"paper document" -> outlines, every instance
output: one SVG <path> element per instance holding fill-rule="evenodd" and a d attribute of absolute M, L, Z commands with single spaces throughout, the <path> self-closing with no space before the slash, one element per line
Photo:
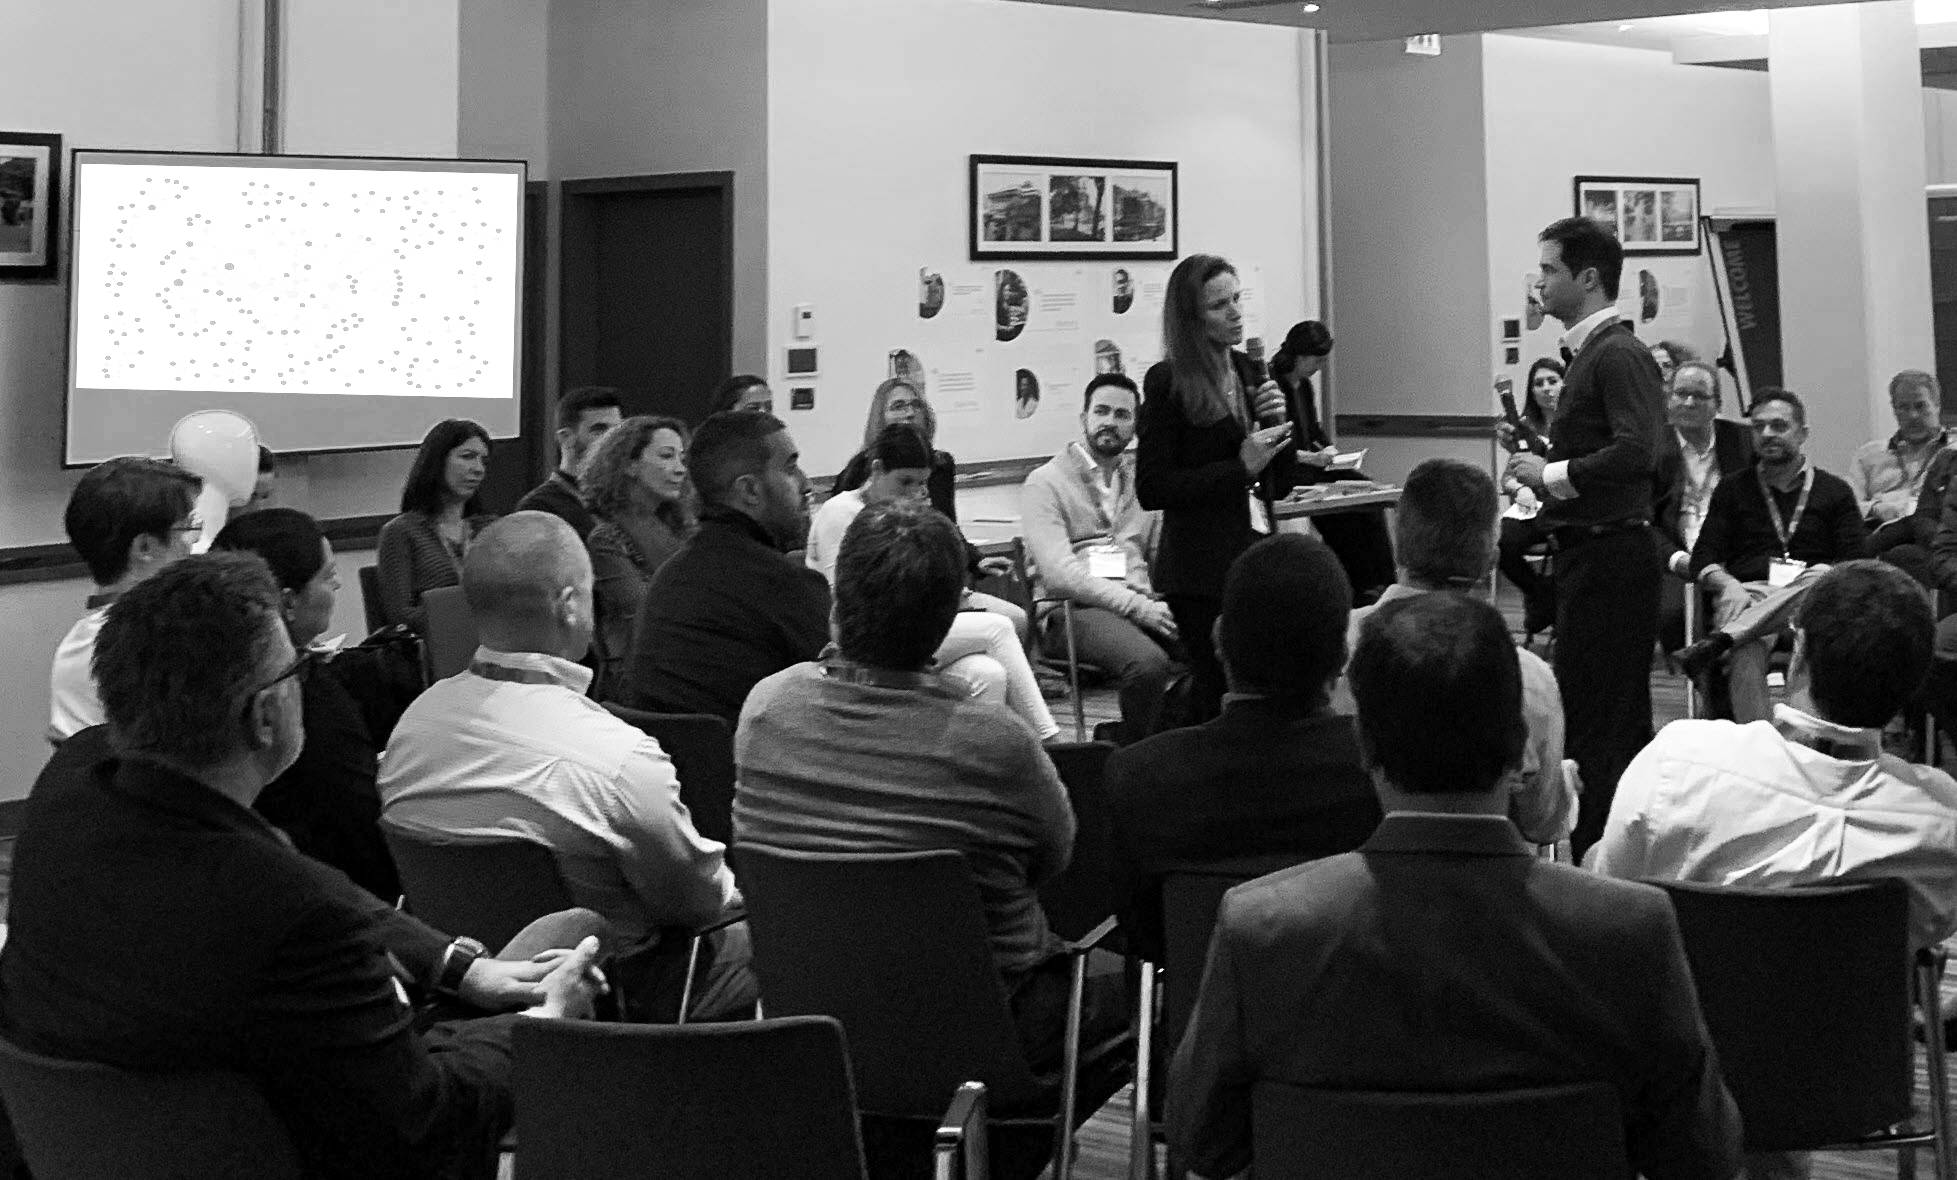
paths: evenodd
<path fill-rule="evenodd" d="M 1353 470 L 1358 468 L 1363 462 L 1367 453 L 1366 448 L 1357 451 L 1340 453 L 1334 456 L 1329 466 L 1330 470 Z"/>

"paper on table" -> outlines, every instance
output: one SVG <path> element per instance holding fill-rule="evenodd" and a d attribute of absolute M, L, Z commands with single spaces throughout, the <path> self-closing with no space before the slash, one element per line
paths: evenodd
<path fill-rule="evenodd" d="M 1351 470 L 1356 469 L 1362 464 L 1367 453 L 1366 448 L 1353 452 L 1346 452 L 1335 455 L 1329 466 L 1331 470 Z"/>

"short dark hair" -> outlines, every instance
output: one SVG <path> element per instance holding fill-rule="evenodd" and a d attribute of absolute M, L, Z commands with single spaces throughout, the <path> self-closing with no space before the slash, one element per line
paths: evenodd
<path fill-rule="evenodd" d="M 1351 601 L 1351 585 L 1338 559 L 1322 541 L 1309 535 L 1286 533 L 1262 539 L 1238 556 L 1228 571 L 1220 605 L 1218 646 L 1233 687 L 1290 700 L 1311 701 L 1324 697 L 1328 681 L 1341 670 L 1346 660 L 1345 639 Z"/>
<path fill-rule="evenodd" d="M 1596 269 L 1604 296 L 1614 301 L 1618 296 L 1623 264 L 1623 248 L 1617 236 L 1598 221 L 1588 217 L 1570 217 L 1553 222 L 1540 233 L 1539 242 L 1556 242 L 1563 263 L 1574 277 L 1587 269 Z"/>
<path fill-rule="evenodd" d="M 286 507 L 273 507 L 229 519 L 212 543 L 213 550 L 255 553 L 264 560 L 282 589 L 296 591 L 303 589 L 325 564 L 323 537 L 314 518 L 304 512 Z"/>
<path fill-rule="evenodd" d="M 767 386 L 766 378 L 752 374 L 737 374 L 721 380 L 710 393 L 708 415 L 733 410 L 741 393 L 754 386 Z"/>
<path fill-rule="evenodd" d="M 211 553 L 178 560 L 137 585 L 110 606 L 93 650 L 92 668 L 115 745 L 121 751 L 158 755 L 193 768 L 214 765 L 234 751 L 246 694 L 274 672 L 266 668 L 274 630 L 284 633 L 280 589 L 265 562 L 253 553 Z"/>
<path fill-rule="evenodd" d="M 488 449 L 490 440 L 485 428 L 470 419 L 445 419 L 432 426 L 418 449 L 404 484 L 400 505 L 401 512 L 437 513 L 442 509 L 445 471 L 449 454 L 468 440 L 476 439 Z M 480 513 L 479 494 L 467 500 L 463 510 L 465 516 Z"/>
<path fill-rule="evenodd" d="M 1776 386 L 1765 386 L 1757 391 L 1748 410 L 1749 417 L 1762 406 L 1770 402 L 1778 401 L 1787 404 L 1793 412 L 1793 416 L 1797 425 L 1804 428 L 1807 424 L 1806 411 L 1804 401 L 1792 391 Z"/>
<path fill-rule="evenodd" d="M 1316 320 L 1306 320 L 1294 324 L 1289 330 L 1279 350 L 1295 359 L 1302 357 L 1321 357 L 1329 355 L 1333 349 L 1334 341 L 1330 330 L 1323 322 Z"/>
<path fill-rule="evenodd" d="M 1093 377 L 1086 385 L 1083 396 L 1082 409 L 1083 414 L 1091 407 L 1094 395 L 1099 389 L 1111 386 L 1123 389 L 1135 397 L 1138 407 L 1141 397 L 1140 390 L 1132 379 L 1121 373 L 1100 373 Z"/>
<path fill-rule="evenodd" d="M 744 475 L 759 474 L 765 469 L 769 456 L 768 439 L 786 428 L 773 414 L 718 412 L 707 417 L 694 433 L 688 458 L 689 472 L 699 495 L 707 503 L 724 503 L 736 480 Z"/>
<path fill-rule="evenodd" d="M 594 410 L 622 408 L 620 391 L 614 387 L 593 385 L 575 387 L 562 393 L 556 407 L 556 429 L 575 431 L 579 428 L 584 413 Z"/>
<path fill-rule="evenodd" d="M 1891 379 L 1888 386 L 1888 395 L 1893 400 L 1902 388 L 1919 388 L 1925 390 L 1933 401 L 1940 405 L 1941 399 L 1940 383 L 1935 375 L 1920 369 L 1905 369 L 1896 373 Z"/>
<path fill-rule="evenodd" d="M 168 462 L 134 456 L 110 459 L 86 471 L 69 497 L 63 520 L 67 535 L 97 584 L 108 585 L 121 579 L 127 571 L 130 545 L 140 536 L 166 538 L 174 526 L 191 514 L 202 484 L 197 476 Z"/>
<path fill-rule="evenodd" d="M 1833 722 L 1872 729 L 1887 724 L 1916 692 L 1931 666 L 1936 620 L 1929 598 L 1916 581 L 1896 567 L 1877 560 L 1861 559 L 1836 564 L 1815 582 L 1802 601 L 1796 619 L 1810 676 L 1809 691 L 1817 707 Z"/>
<path fill-rule="evenodd" d="M 1400 564 L 1411 577 L 1430 586 L 1467 588 L 1486 576 L 1493 557 L 1497 513 L 1495 485 L 1487 471 L 1460 460 L 1435 458 L 1419 463 L 1404 482 L 1395 520 L 1395 550 Z"/>
<path fill-rule="evenodd" d="M 885 472 L 900 469 L 920 469 L 929 470 L 932 466 L 932 455 L 921 434 L 911 424 L 893 423 L 882 428 L 869 451 L 869 459 L 880 464 Z"/>
<path fill-rule="evenodd" d="M 895 501 L 867 506 L 848 526 L 839 548 L 834 588 L 834 614 L 838 647 L 845 658 L 874 667 L 914 669 L 925 667 L 943 642 L 958 611 L 964 585 L 966 554 L 963 538 L 951 520 L 923 503 Z"/>
<path fill-rule="evenodd" d="M 273 473 L 276 468 L 276 461 L 274 453 L 267 447 L 261 444 L 258 448 L 257 470 L 259 474 Z"/>
<path fill-rule="evenodd" d="M 1518 651 L 1499 612 L 1482 599 L 1449 591 L 1438 591 L 1385 602 L 1365 621 L 1347 674 L 1357 707 L 1357 724 L 1368 761 L 1399 791 L 1424 794 L 1490 792 L 1521 764 L 1526 738 Z"/>

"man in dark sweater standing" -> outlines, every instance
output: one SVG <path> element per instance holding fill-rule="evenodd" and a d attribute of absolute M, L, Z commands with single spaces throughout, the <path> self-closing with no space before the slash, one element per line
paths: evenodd
<path fill-rule="evenodd" d="M 1712 669 L 1724 657 L 1733 719 L 1742 723 L 1771 717 L 1766 675 L 1772 643 L 1791 624 L 1795 609 L 1813 582 L 1833 564 L 1862 556 L 1867 537 L 1858 501 L 1847 481 L 1807 464 L 1802 450 L 1807 436 L 1804 403 L 1792 392 L 1770 387 L 1758 392 L 1751 413 L 1756 461 L 1750 472 L 1723 482 L 1713 495 L 1710 511 L 1692 552 L 1691 569 L 1696 582 L 1713 598 L 1715 631 L 1678 653 L 1687 673 L 1696 677 Z"/>
<path fill-rule="evenodd" d="M 1661 568 L 1649 534 L 1654 463 L 1665 419 L 1663 382 L 1648 349 L 1621 319 L 1616 308 L 1623 251 L 1616 237 L 1594 220 L 1572 217 L 1553 223 L 1541 233 L 1539 295 L 1543 310 L 1567 326 L 1562 343 L 1568 366 L 1559 412 L 1550 428 L 1550 456 L 1513 453 L 1507 474 L 1537 494 L 1554 549 L 1557 597 L 1555 666 L 1566 718 L 1566 747 L 1581 769 L 1585 792 L 1572 842 L 1578 856 L 1600 834 L 1621 771 L 1652 735 L 1649 666 L 1655 635 Z M 1497 429 L 1503 445 L 1514 451 L 1513 433 L 1505 425 Z"/>

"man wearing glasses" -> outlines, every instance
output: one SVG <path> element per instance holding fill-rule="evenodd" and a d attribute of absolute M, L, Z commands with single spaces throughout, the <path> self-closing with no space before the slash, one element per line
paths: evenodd
<path fill-rule="evenodd" d="M 68 501 L 64 521 L 69 540 L 88 568 L 96 588 L 86 601 L 86 612 L 60 642 L 52 662 L 49 741 L 58 744 L 81 730 L 106 721 L 90 662 L 108 606 L 130 588 L 188 553 L 202 528 L 193 511 L 202 484 L 198 477 L 170 463 L 138 457 L 121 457 L 101 463 L 84 474 Z"/>
<path fill-rule="evenodd" d="M 1722 398 L 1716 370 L 1704 362 L 1693 360 L 1679 364 L 1671 381 L 1667 405 L 1669 429 L 1662 435 L 1655 466 L 1653 534 L 1663 566 L 1676 577 L 1661 584 L 1659 638 L 1668 652 L 1684 645 L 1684 584 L 1688 580 L 1691 551 L 1710 508 L 1713 492 L 1722 480 L 1743 472 L 1752 464 L 1753 455 L 1748 424 L 1718 418 Z"/>

